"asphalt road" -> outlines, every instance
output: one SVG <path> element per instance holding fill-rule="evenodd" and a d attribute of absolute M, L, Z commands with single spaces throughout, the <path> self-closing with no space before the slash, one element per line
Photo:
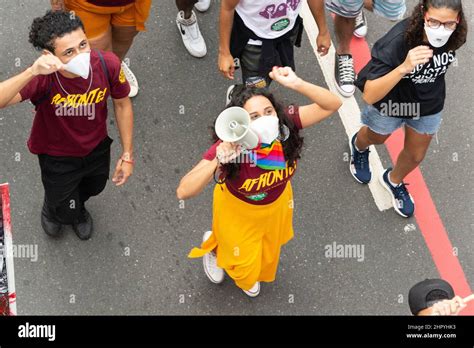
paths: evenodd
<path fill-rule="evenodd" d="M 90 200 L 88 207 L 94 218 L 96 233 L 88 242 L 80 241 L 68 226 L 63 239 L 50 240 L 41 229 L 39 216 L 43 194 L 36 155 L 29 154 L 26 144 L 33 117 L 31 104 L 26 103 L 0 111 L 0 182 L 10 182 L 14 241 L 20 245 L 38 245 L 38 261 L 16 257 L 15 264 L 18 314 L 146 314 L 291 314 L 341 315 L 346 314 L 408 314 L 407 293 L 413 284 L 427 277 L 437 277 L 438 273 L 419 229 L 406 229 L 406 224 L 415 224 L 414 219 L 404 220 L 391 210 L 379 213 L 368 188 L 357 184 L 350 175 L 345 155 L 348 151 L 346 134 L 337 114 L 313 128 L 304 131 L 305 149 L 293 185 L 296 205 L 294 218 L 295 238 L 283 249 L 277 279 L 273 284 L 263 284 L 259 298 L 250 299 L 237 288 L 229 278 L 219 287 L 210 283 L 203 272 L 201 261 L 187 259 L 188 250 L 200 243 L 203 233 L 211 227 L 212 187 L 208 187 L 202 195 L 185 203 L 184 209 L 175 198 L 175 190 L 180 179 L 199 159 L 210 144 L 208 127 L 223 108 L 228 81 L 219 76 L 216 66 L 218 5 L 216 1 L 207 13 L 197 15 L 208 46 L 208 56 L 198 60 L 187 54 L 175 26 L 176 10 L 172 1 L 155 1 L 146 31 L 138 37 L 129 55 L 132 69 L 139 79 L 141 92 L 133 101 L 135 113 L 135 144 L 137 164 L 133 178 L 122 189 L 109 184 L 103 194 Z M 459 248 L 459 257 L 470 286 L 474 288 L 472 144 L 474 106 L 472 97 L 474 45 L 471 38 L 458 55 L 459 65 L 448 72 L 448 94 L 443 125 L 422 166 L 422 171 L 453 246 Z M 49 2 L 38 0 L 0 1 L 0 81 L 31 65 L 37 54 L 28 42 L 28 28 L 34 18 L 46 10 Z M 324 79 L 306 35 L 302 47 L 297 50 L 297 73 L 308 81 L 324 85 Z M 364 245 L 364 260 L 326 258 L 324 246 L 334 243 Z M 367 41 L 372 44 L 393 24 L 368 13 L 370 27 Z M 119 140 L 111 112 L 109 131 L 114 140 L 113 155 L 115 160 L 120 152 Z M 303 104 L 307 102 L 304 98 L 277 87 L 276 91 L 284 100 Z M 377 147 L 385 166 L 391 161 L 384 147 Z M 465 1 L 467 15 L 472 19 L 473 3 Z M 416 1 L 410 0 L 407 7 L 412 8 Z M 455 153 L 459 161 L 452 161 Z"/>

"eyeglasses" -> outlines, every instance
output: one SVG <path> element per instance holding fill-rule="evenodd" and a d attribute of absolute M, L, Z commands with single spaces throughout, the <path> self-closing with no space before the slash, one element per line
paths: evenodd
<path fill-rule="evenodd" d="M 442 25 L 447 30 L 454 31 L 459 23 L 459 19 L 455 21 L 442 22 L 438 20 L 429 17 L 425 17 L 425 20 L 428 26 L 429 27 L 433 29 L 437 29 Z"/>

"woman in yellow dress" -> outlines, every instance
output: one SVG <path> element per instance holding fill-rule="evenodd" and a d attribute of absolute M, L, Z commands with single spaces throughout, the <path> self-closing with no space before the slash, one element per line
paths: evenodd
<path fill-rule="evenodd" d="M 285 109 L 267 89 L 237 88 L 233 92 L 231 102 L 227 107 L 240 106 L 250 114 L 251 119 L 250 128 L 259 136 L 259 145 L 249 153 L 242 151 L 240 145 L 221 141 L 214 135 L 215 142 L 203 156 L 202 160 L 182 178 L 177 191 L 177 199 L 187 199 L 197 196 L 214 178 L 217 183 L 214 189 L 212 230 L 205 233 L 201 247 L 192 249 L 189 258 L 203 257 L 204 270 L 209 279 L 215 284 L 224 281 L 224 270 L 248 296 L 255 297 L 260 293 L 260 282 L 270 282 L 274 281 L 278 265 L 281 246 L 293 238 L 292 218 L 293 214 L 293 196 L 290 180 L 294 174 L 303 144 L 299 131 L 315 124 L 328 117 L 340 108 L 341 102 L 339 98 L 328 90 L 302 80 L 288 67 L 275 67 L 269 75 L 274 81 L 309 98 L 314 103 L 302 106 L 291 105 Z"/>

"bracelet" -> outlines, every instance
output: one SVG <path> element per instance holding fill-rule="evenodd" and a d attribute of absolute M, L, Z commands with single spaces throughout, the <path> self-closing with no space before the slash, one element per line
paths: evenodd
<path fill-rule="evenodd" d="M 119 158 L 123 161 L 122 162 L 128 163 L 134 165 L 135 163 L 135 161 L 133 160 L 126 160 L 122 158 Z"/>

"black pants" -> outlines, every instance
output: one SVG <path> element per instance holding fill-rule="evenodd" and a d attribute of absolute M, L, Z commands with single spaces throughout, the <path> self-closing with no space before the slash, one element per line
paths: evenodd
<path fill-rule="evenodd" d="M 104 189 L 109 178 L 110 166 L 110 147 L 113 140 L 107 136 L 91 153 L 84 157 L 62 157 L 43 154 L 38 155 L 43 185 L 45 190 L 45 195 L 44 210 L 47 217 L 60 223 L 65 224 L 77 223 L 85 202 L 91 197 L 100 194 Z"/>
<path fill-rule="evenodd" d="M 244 49 L 241 55 L 240 61 L 242 74 L 242 80 L 244 85 L 250 82 L 252 78 L 263 78 L 268 86 L 272 83 L 272 79 L 269 76 L 270 71 L 266 72 L 265 76 L 261 76 L 260 67 L 260 61 L 262 53 L 262 46 L 247 44 Z M 298 31 L 293 30 L 290 38 L 293 45 L 297 42 L 298 35 Z M 281 62 L 279 58 L 277 60 L 277 65 L 280 66 Z"/>

